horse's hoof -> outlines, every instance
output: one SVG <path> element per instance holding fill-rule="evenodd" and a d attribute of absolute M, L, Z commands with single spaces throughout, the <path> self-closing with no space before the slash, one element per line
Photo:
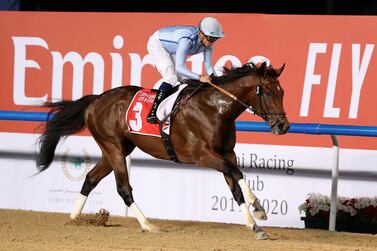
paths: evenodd
<path fill-rule="evenodd" d="M 254 225 L 252 229 L 252 231 L 253 231 L 255 235 L 255 239 L 258 240 L 265 240 L 269 239 L 269 238 L 266 232 L 256 225 Z"/>
<path fill-rule="evenodd" d="M 265 211 L 260 210 L 256 211 L 256 209 L 253 213 L 254 217 L 259 220 L 267 220 L 267 216 L 265 212 Z"/>
<path fill-rule="evenodd" d="M 259 231 L 255 233 L 255 239 L 258 240 L 265 240 L 269 239 L 269 238 L 265 231 L 261 230 L 259 230 Z"/>
<path fill-rule="evenodd" d="M 74 220 L 81 214 L 77 213 L 71 213 L 70 215 L 70 219 L 73 220 Z"/>
<path fill-rule="evenodd" d="M 147 232 L 154 233 L 158 233 L 160 232 L 160 228 L 154 225 L 150 224 L 142 228 L 142 230 Z"/>

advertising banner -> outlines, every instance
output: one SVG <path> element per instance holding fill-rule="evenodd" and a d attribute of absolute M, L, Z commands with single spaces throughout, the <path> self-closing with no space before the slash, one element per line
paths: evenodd
<path fill-rule="evenodd" d="M 108 89 L 123 85 L 136 85 L 152 88 L 161 78 L 151 61 L 146 49 L 147 40 L 157 29 L 169 25 L 195 25 L 207 14 L 179 13 L 94 13 L 2 12 L 0 16 L 1 33 L 0 38 L 0 94 L 0 110 L 33 110 L 35 106 L 46 100 L 77 99 L 86 94 L 99 94 Z M 304 16 L 237 14 L 213 14 L 221 23 L 225 32 L 225 37 L 214 44 L 214 55 L 213 62 L 219 75 L 224 65 L 240 65 L 246 63 L 254 55 L 264 55 L 270 59 L 274 67 L 279 68 L 285 63 L 286 67 L 280 78 L 281 84 L 285 91 L 284 104 L 289 120 L 296 123 L 310 123 L 360 125 L 377 125 L 377 110 L 374 109 L 377 77 L 375 49 L 377 38 L 376 30 L 377 18 L 362 16 Z M 265 133 L 239 133 L 238 142 L 246 143 L 313 146 L 329 146 L 329 138 L 324 136 L 288 135 L 278 137 Z M 340 139 L 341 147 L 357 149 L 377 149 L 377 141 L 366 138 L 345 136 Z M 35 132 L 36 123 L 20 123 L 0 121 L 0 131 L 9 132 Z M 202 72 L 203 55 L 195 55 L 188 59 L 189 67 L 198 73 Z M 245 113 L 238 120 L 261 121 L 258 117 Z"/>

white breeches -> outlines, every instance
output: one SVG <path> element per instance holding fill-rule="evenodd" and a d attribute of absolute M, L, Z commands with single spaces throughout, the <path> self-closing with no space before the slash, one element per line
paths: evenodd
<path fill-rule="evenodd" d="M 169 52 L 164 49 L 158 37 L 158 31 L 156 31 L 149 39 L 147 46 L 147 49 L 150 56 L 156 67 L 160 73 L 163 81 L 168 83 L 174 86 L 178 84 L 178 81 L 182 79 L 180 76 L 179 78 L 175 69 L 175 59 L 174 55 L 169 54 Z"/>

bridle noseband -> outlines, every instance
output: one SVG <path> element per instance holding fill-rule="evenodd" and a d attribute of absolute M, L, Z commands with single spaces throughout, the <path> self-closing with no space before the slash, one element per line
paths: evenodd
<path fill-rule="evenodd" d="M 256 114 L 264 119 L 268 121 L 270 117 L 272 115 L 284 117 L 286 114 L 285 112 L 281 113 L 270 112 L 266 112 L 263 108 L 263 99 L 265 90 L 264 90 L 262 82 L 260 80 L 260 82 L 256 87 L 256 95 L 259 99 L 259 103 L 261 108 L 261 112 L 259 112 L 255 109 L 253 109 L 254 114 Z M 266 92 L 266 95 L 270 95 L 270 93 Z"/>

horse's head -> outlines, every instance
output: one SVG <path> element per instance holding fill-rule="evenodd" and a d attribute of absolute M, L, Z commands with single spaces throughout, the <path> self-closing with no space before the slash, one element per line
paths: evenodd
<path fill-rule="evenodd" d="M 211 85 L 237 102 L 231 102 L 234 104 L 238 102 L 240 104 L 228 110 L 230 114 L 232 114 L 231 118 L 235 119 L 247 108 L 251 109 L 256 114 L 265 120 L 270 126 L 273 134 L 285 134 L 290 127 L 289 121 L 287 120 L 285 111 L 283 105 L 283 101 L 284 91 L 280 85 L 278 78 L 281 74 L 284 68 L 285 64 L 279 69 L 275 69 L 271 66 L 267 66 L 265 61 L 260 64 L 255 65 L 252 61 L 240 67 L 223 68 L 223 75 L 219 77 L 211 77 Z M 228 102 L 223 99 L 220 103 L 217 95 L 214 99 L 214 105 L 221 107 L 225 104 Z"/>
<path fill-rule="evenodd" d="M 252 90 L 251 95 L 249 92 L 247 103 L 252 106 L 255 113 L 266 121 L 269 125 L 273 134 L 285 134 L 290 127 L 290 125 L 285 112 L 283 104 L 284 91 L 280 84 L 278 78 L 281 74 L 285 66 L 285 63 L 280 69 L 274 69 L 270 66 L 266 66 L 266 62 L 257 67 L 253 64 L 249 65 L 255 69 L 255 74 L 250 75 L 250 79 L 246 80 L 252 84 Z"/>

